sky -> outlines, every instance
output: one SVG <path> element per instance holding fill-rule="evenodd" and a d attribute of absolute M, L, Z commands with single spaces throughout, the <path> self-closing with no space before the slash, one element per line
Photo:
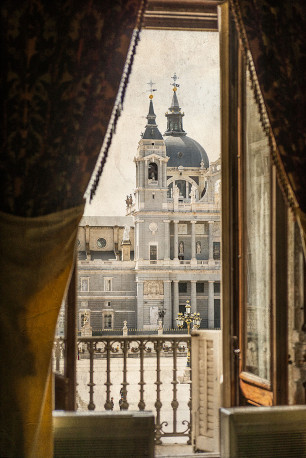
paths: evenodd
<path fill-rule="evenodd" d="M 219 36 L 217 32 L 164 31 L 157 30 L 143 30 L 137 48 L 126 94 L 122 113 L 118 121 L 116 131 L 96 194 L 91 203 L 86 202 L 85 215 L 90 216 L 125 216 L 125 195 L 134 193 L 136 177 L 134 158 L 136 156 L 138 143 L 145 128 L 149 105 L 150 86 L 146 84 L 152 80 L 155 88 L 153 101 L 157 124 L 161 133 L 166 131 L 166 120 L 165 113 L 171 105 L 172 95 L 172 76 L 176 73 L 179 86 L 177 93 L 180 106 L 185 115 L 183 119 L 183 127 L 188 136 L 200 143 L 206 151 L 210 161 L 216 160 L 220 154 L 220 86 L 219 63 Z"/>

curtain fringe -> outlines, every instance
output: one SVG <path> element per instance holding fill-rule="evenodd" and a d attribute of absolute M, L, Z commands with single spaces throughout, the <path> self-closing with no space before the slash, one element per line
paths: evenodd
<path fill-rule="evenodd" d="M 116 131 L 116 125 L 123 109 L 123 104 L 128 83 L 136 51 L 137 45 L 140 39 L 140 32 L 142 28 L 145 9 L 146 8 L 147 0 L 142 0 L 139 8 L 135 30 L 134 30 L 131 41 L 118 92 L 117 96 L 111 116 L 105 136 L 99 157 L 94 171 L 85 194 L 85 198 L 89 196 L 89 202 L 91 202 L 95 194 L 106 162 L 113 137 Z"/>

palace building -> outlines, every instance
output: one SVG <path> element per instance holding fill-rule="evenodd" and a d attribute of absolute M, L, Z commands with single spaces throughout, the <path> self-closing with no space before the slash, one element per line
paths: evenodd
<path fill-rule="evenodd" d="M 220 186 L 221 170 L 220 159 L 211 163 L 203 147 L 183 130 L 183 113 L 180 108 L 177 93 L 176 75 L 174 75 L 172 103 L 166 114 L 167 128 L 163 136 L 156 123 L 152 93 L 150 97 L 147 124 L 139 142 L 135 158 L 136 188 L 133 196 L 126 196 L 126 217 L 83 217 L 79 226 L 78 241 L 78 304 L 79 308 L 78 325 L 80 330 L 86 313 L 94 333 L 107 329 L 121 329 L 125 320 L 128 327 L 148 331 L 156 329 L 161 318 L 165 329 L 175 328 L 178 313 L 184 311 L 186 300 L 190 300 L 192 312 L 200 313 L 202 319 L 201 327 L 211 329 L 220 327 L 220 274 L 221 270 L 220 249 Z"/>

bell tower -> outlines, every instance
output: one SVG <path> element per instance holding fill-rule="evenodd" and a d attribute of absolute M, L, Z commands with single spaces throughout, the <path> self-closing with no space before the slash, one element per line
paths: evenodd
<path fill-rule="evenodd" d="M 150 101 L 146 127 L 138 146 L 137 156 L 134 160 L 136 164 L 136 207 L 138 211 L 145 210 L 161 210 L 163 202 L 166 202 L 167 185 L 166 180 L 167 176 L 166 172 L 167 168 L 166 148 L 165 143 L 156 123 L 156 116 L 154 112 L 152 93 L 149 97 Z"/>
<path fill-rule="evenodd" d="M 164 228 L 160 224 L 160 213 L 167 210 L 167 163 L 166 148 L 165 143 L 156 123 L 156 116 L 154 112 L 152 88 L 149 98 L 149 108 L 145 130 L 138 145 L 137 155 L 134 160 L 136 164 L 136 178 L 135 205 L 134 216 L 138 222 L 136 231 L 137 245 L 138 249 L 136 255 L 136 260 L 156 260 L 163 259 L 164 254 L 163 245 Z"/>

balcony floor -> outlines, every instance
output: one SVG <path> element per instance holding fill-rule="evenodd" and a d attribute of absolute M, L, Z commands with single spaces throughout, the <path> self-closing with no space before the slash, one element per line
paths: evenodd
<path fill-rule="evenodd" d="M 209 452 L 193 453 L 191 445 L 177 444 L 165 444 L 167 445 L 155 446 L 155 458 L 174 458 L 178 457 L 185 458 L 219 458 L 221 454 Z"/>

